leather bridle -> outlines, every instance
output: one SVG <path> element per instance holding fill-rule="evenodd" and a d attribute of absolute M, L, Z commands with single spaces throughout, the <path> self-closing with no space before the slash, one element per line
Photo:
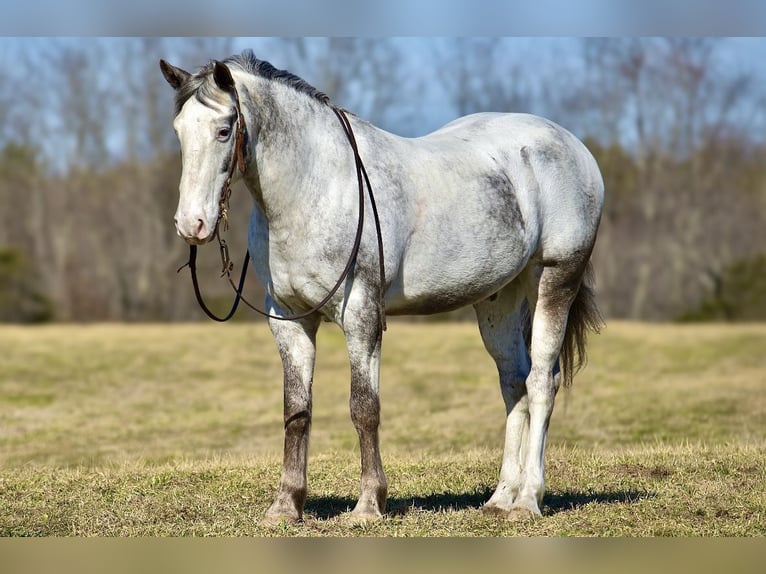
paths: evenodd
<path fill-rule="evenodd" d="M 386 330 L 386 318 L 384 300 L 386 282 L 382 236 L 378 211 L 367 172 L 360 156 L 356 140 L 345 110 L 332 105 L 330 107 L 338 119 L 353 151 L 359 191 L 359 211 L 357 229 L 352 249 L 343 271 L 333 287 L 321 301 L 308 310 L 297 314 L 285 316 L 274 315 L 260 309 L 249 302 L 242 296 L 250 256 L 248 250 L 243 261 L 241 274 L 237 285 L 235 285 L 231 274 L 233 266 L 227 245 L 220 232 L 228 230 L 228 213 L 232 179 L 237 166 L 242 176 L 246 172 L 248 133 L 241 111 L 239 96 L 235 86 L 230 89 L 236 112 L 236 136 L 228 173 L 220 193 L 219 206 L 219 214 L 214 233 L 219 245 L 222 263 L 222 278 L 225 274 L 235 292 L 235 296 L 229 312 L 223 317 L 219 317 L 208 308 L 203 299 L 198 282 L 196 265 L 197 245 L 190 245 L 188 262 L 179 269 L 189 266 L 195 295 L 198 303 L 207 316 L 216 321 L 223 322 L 228 321 L 237 310 L 240 300 L 260 315 L 272 319 L 286 321 L 295 321 L 306 318 L 323 308 L 334 296 L 354 266 L 360 248 L 364 224 L 365 184 L 373 213 L 377 237 L 380 281 L 379 310 L 382 329 Z"/>

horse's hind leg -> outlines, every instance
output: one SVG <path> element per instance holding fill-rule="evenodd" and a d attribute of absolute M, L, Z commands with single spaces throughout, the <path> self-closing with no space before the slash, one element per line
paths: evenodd
<path fill-rule="evenodd" d="M 278 494 L 266 514 L 264 522 L 269 523 L 300 520 L 307 493 L 307 457 L 311 420 L 312 398 L 312 384 L 315 355 L 315 338 L 319 323 L 318 318 L 309 318 L 301 321 L 291 322 L 270 320 L 270 326 L 279 350 L 283 365 L 284 377 L 284 424 L 285 432 L 283 465 Z"/>
<path fill-rule="evenodd" d="M 504 451 L 499 481 L 496 490 L 484 507 L 485 512 L 508 514 L 520 489 L 523 461 L 523 442 L 528 424 L 527 400 L 525 383 L 530 367 L 529 358 L 523 334 L 523 328 L 527 313 L 524 304 L 525 292 L 523 278 L 519 278 L 492 297 L 474 305 L 483 341 L 487 350 L 497 365 L 501 390 L 507 413 Z"/>
<path fill-rule="evenodd" d="M 379 397 L 379 374 L 382 332 L 382 326 L 375 298 L 362 293 L 354 292 L 351 296 L 344 314 L 343 326 L 349 354 L 351 369 L 350 414 L 359 438 L 361 458 L 361 473 L 360 496 L 352 514 L 353 519 L 362 521 L 381 518 L 385 510 L 387 491 L 387 483 L 381 460 L 379 445 L 380 406 Z"/>
<path fill-rule="evenodd" d="M 565 342 L 570 309 L 578 294 L 588 259 L 589 252 L 583 258 L 574 258 L 569 261 L 548 264 L 542 267 L 535 290 L 533 282 L 528 296 L 532 313 L 532 324 L 530 348 L 531 368 L 526 382 L 529 416 L 529 429 L 519 491 L 511 509 L 514 514 L 540 515 L 540 505 L 544 492 L 544 458 L 547 433 L 555 397 L 563 374 L 553 372 Z"/>

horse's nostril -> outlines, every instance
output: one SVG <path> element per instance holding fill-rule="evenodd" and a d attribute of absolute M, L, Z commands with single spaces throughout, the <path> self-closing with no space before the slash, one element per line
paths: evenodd
<path fill-rule="evenodd" d="M 202 237 L 206 235 L 206 233 L 204 233 L 206 226 L 203 220 L 202 219 L 198 219 L 195 234 L 198 237 Z"/>

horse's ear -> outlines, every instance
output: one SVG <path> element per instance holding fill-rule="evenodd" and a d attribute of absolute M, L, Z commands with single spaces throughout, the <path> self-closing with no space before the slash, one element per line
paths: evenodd
<path fill-rule="evenodd" d="M 235 86 L 233 78 L 229 69 L 226 65 L 219 61 L 215 61 L 214 64 L 213 76 L 216 84 L 220 89 L 227 92 L 232 90 Z"/>
<path fill-rule="evenodd" d="M 184 84 L 191 74 L 166 62 L 167 61 L 160 59 L 160 67 L 163 75 L 168 83 L 176 90 L 177 90 Z"/>

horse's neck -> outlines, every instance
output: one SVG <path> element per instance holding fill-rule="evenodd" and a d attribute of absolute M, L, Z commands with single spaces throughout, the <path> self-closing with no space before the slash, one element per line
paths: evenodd
<path fill-rule="evenodd" d="M 321 176 L 332 174 L 333 165 L 337 160 L 335 151 L 341 148 L 343 131 L 331 108 L 300 93 L 295 93 L 288 87 L 277 85 L 269 86 L 266 80 L 256 79 L 251 84 L 248 96 L 251 142 L 251 158 L 246 181 L 256 201 L 274 226 L 281 219 L 295 220 L 296 211 L 309 208 L 316 198 L 311 196 L 321 192 Z"/>

